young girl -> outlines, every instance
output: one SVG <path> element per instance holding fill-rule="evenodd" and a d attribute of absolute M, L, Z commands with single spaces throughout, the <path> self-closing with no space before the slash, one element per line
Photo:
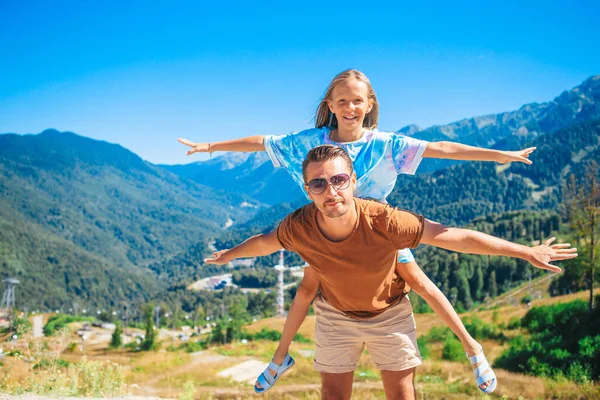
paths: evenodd
<path fill-rule="evenodd" d="M 459 160 L 493 161 L 504 163 L 517 161 L 532 164 L 528 157 L 536 148 L 530 148 L 519 151 L 501 151 L 478 148 L 451 142 L 427 142 L 392 133 L 380 132 L 376 130 L 378 119 L 378 102 L 369 80 L 361 71 L 347 70 L 337 75 L 330 84 L 316 112 L 316 128 L 280 136 L 255 136 L 213 143 L 195 143 L 183 138 L 177 140 L 190 147 L 187 156 L 197 152 L 236 151 L 245 152 L 266 151 L 275 167 L 284 167 L 303 189 L 305 184 L 302 174 L 302 162 L 310 149 L 323 144 L 332 144 L 342 147 L 352 158 L 357 176 L 356 196 L 373 198 L 384 202 L 393 189 L 398 174 L 414 174 L 422 158 L 441 158 Z M 494 376 L 479 386 L 482 391 L 489 393 L 496 388 L 495 376 L 487 364 L 481 346 L 470 336 L 450 303 L 440 290 L 426 276 L 417 265 L 409 249 L 399 250 L 397 273 L 421 296 L 452 330 L 459 338 L 475 370 L 476 378 L 485 374 Z M 255 390 L 260 393 L 268 390 L 283 371 L 291 366 L 288 350 L 293 338 L 304 320 L 311 302 L 299 301 L 295 298 L 290 308 L 279 344 L 270 367 L 265 370 L 256 383 Z M 285 359 L 289 364 L 284 366 Z"/>

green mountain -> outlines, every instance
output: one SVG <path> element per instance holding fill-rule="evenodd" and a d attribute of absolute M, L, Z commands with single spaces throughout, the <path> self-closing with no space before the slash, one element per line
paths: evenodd
<path fill-rule="evenodd" d="M 28 306 L 32 310 L 47 308 L 52 310 L 62 308 L 64 312 L 77 302 L 83 308 L 92 306 L 101 308 L 119 306 L 120 302 L 125 300 L 140 303 L 147 301 L 161 286 L 154 275 L 145 268 L 134 266 L 122 267 L 88 251 L 63 238 L 52 234 L 38 224 L 29 222 L 15 214 L 11 215 L 4 213 L 0 218 L 0 269 L 2 278 L 17 277 L 21 282 L 16 288 L 16 303 L 18 307 Z"/>
<path fill-rule="evenodd" d="M 435 126 L 423 130 L 404 133 L 416 138 L 429 141 L 440 141 L 449 140 L 475 146 L 505 150 L 516 150 L 537 137 L 582 122 L 600 119 L 600 74 L 589 78 L 573 89 L 565 91 L 550 102 L 527 104 L 515 111 L 464 119 L 447 125 Z M 441 169 L 458 163 L 453 161 L 425 159 L 419 168 L 419 173 L 425 173 Z"/>
<path fill-rule="evenodd" d="M 229 153 L 204 161 L 181 165 L 161 165 L 166 169 L 181 176 L 214 188 L 226 190 L 233 190 L 237 193 L 244 193 L 263 203 L 273 205 L 304 197 L 303 193 L 284 168 L 274 168 L 265 152 L 255 152 L 253 153 Z"/>
<path fill-rule="evenodd" d="M 93 301 L 103 304 L 132 297 L 130 280 L 134 278 L 148 292 L 160 285 L 156 273 L 148 266 L 174 257 L 205 238 L 214 237 L 228 221 L 243 221 L 256 212 L 260 206 L 248 196 L 228 193 L 195 183 L 147 162 L 120 146 L 90 139 L 73 134 L 49 130 L 37 135 L 0 134 L 0 220 L 5 227 L 0 262 L 2 277 L 13 276 L 21 280 L 21 290 L 25 293 L 33 293 L 35 285 L 30 277 L 39 276 L 42 282 L 54 283 L 60 274 L 65 283 L 48 289 L 55 293 L 44 304 L 53 307 L 66 298 L 83 298 L 95 294 Z M 97 276 L 96 284 L 89 286 L 77 276 Z M 40 298 L 36 296 L 24 301 L 35 307 Z"/>
<path fill-rule="evenodd" d="M 491 163 L 466 163 L 430 173 L 414 176 L 401 176 L 388 200 L 392 204 L 423 214 L 430 219 L 451 225 L 462 225 L 478 217 L 514 210 L 527 209 L 548 209 L 556 207 L 561 201 L 560 187 L 562 178 L 571 173 L 582 176 L 584 167 L 588 161 L 600 159 L 600 121 L 592 121 L 570 126 L 550 134 L 537 137 L 525 145 L 538 147 L 532 158 L 533 162 L 530 166 L 518 163 L 507 166 L 498 166 Z"/>

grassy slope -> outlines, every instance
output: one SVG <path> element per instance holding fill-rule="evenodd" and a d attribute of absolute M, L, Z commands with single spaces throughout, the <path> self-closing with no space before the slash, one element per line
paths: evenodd
<path fill-rule="evenodd" d="M 276 347 L 276 342 L 260 341 L 246 344 L 238 343 L 215 347 L 199 353 L 167 352 L 130 353 L 123 351 L 106 351 L 106 345 L 86 346 L 85 353 L 64 354 L 60 357 L 75 363 L 85 355 L 88 360 L 110 361 L 122 365 L 124 378 L 128 385 L 126 391 L 135 395 L 154 396 L 174 398 L 194 392 L 197 399 L 232 399 L 236 398 L 287 399 L 320 399 L 320 377 L 312 368 L 312 356 L 301 354 L 306 350 L 314 350 L 314 344 L 293 343 L 291 350 L 297 364 L 266 396 L 254 396 L 250 385 L 231 381 L 217 376 L 218 372 L 247 360 L 254 359 L 268 362 Z M 431 356 L 417 371 L 416 385 L 421 399 L 477 399 L 482 398 L 474 385 L 470 368 L 466 362 L 448 362 L 439 359 L 441 344 L 431 345 Z M 600 393 L 599 386 L 578 386 L 570 382 L 556 382 L 495 369 L 499 382 L 498 389 L 491 398 L 528 399 L 549 398 L 563 399 L 572 398 L 597 398 Z M 354 399 L 384 399 L 382 387 L 378 373 L 367 355 L 363 353 L 355 377 Z M 508 323 L 511 318 L 524 316 L 528 307 L 521 305 L 508 305 L 495 309 L 470 313 L 487 322 Z M 8 356 L 4 361 L 6 369 L 11 371 L 12 379 L 28 379 L 31 364 Z M 441 325 L 439 318 L 433 314 L 417 314 L 416 318 L 419 334 L 423 335 L 432 327 Z M 541 305 L 587 298 L 587 291 L 560 297 L 534 300 L 533 305 Z M 259 321 L 250 326 L 248 330 L 259 330 L 263 328 L 282 329 L 284 318 L 272 318 Z M 503 351 L 503 345 L 493 341 L 482 341 L 490 362 Z M 315 318 L 311 316 L 307 318 L 300 331 L 305 336 L 313 338 Z M 55 348 L 61 341 L 68 342 L 75 338 L 50 338 L 51 348 Z M 168 340 L 163 345 L 163 349 L 172 343 Z"/>

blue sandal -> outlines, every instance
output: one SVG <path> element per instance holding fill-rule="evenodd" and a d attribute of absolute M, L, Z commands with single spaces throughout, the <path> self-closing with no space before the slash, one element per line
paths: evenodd
<path fill-rule="evenodd" d="M 481 363 L 474 371 L 475 381 L 478 388 L 483 392 L 487 394 L 492 393 L 496 389 L 497 383 L 496 375 L 491 368 L 484 354 L 481 346 L 480 345 L 481 353 L 475 355 L 471 357 L 467 356 L 467 357 L 472 365 L 476 365 Z M 479 386 L 490 380 L 491 382 L 487 388 L 483 389 Z M 488 373 L 484 371 L 489 370 Z"/>
<path fill-rule="evenodd" d="M 288 353 L 280 366 L 271 361 L 267 368 L 263 372 L 258 378 L 257 381 L 261 386 L 260 388 L 254 385 L 254 389 L 256 393 L 263 393 L 270 389 L 280 377 L 288 371 L 295 363 L 294 359 Z M 269 371 L 269 369 L 276 371 L 273 377 Z"/>

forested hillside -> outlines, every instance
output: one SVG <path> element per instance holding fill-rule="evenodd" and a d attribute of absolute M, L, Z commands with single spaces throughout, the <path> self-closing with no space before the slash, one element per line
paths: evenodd
<path fill-rule="evenodd" d="M 555 208 L 561 201 L 560 185 L 563 178 L 571 173 L 582 176 L 587 161 L 600 159 L 600 121 L 592 121 L 573 125 L 549 134 L 541 136 L 525 145 L 538 147 L 531 157 L 533 165 L 514 163 L 507 166 L 499 166 L 492 163 L 466 163 L 428 174 L 413 176 L 400 176 L 394 190 L 387 199 L 391 204 L 420 213 L 433 220 L 452 225 L 462 225 L 478 217 L 507 211 L 525 209 L 544 209 Z"/>
<path fill-rule="evenodd" d="M 146 162 L 120 146 L 86 138 L 73 134 L 49 130 L 37 135 L 0 135 L 0 218 L 4 226 L 0 264 L 1 277 L 11 276 L 21 280 L 20 293 L 40 292 L 40 296 L 24 297 L 23 301 L 32 306 L 54 306 L 76 299 L 101 305 L 116 301 L 145 298 L 159 286 L 164 284 L 148 266 L 167 260 L 185 251 L 199 240 L 220 231 L 228 220 L 244 221 L 258 209 L 242 205 L 257 203 L 245 195 L 227 193 L 194 183 Z"/>

